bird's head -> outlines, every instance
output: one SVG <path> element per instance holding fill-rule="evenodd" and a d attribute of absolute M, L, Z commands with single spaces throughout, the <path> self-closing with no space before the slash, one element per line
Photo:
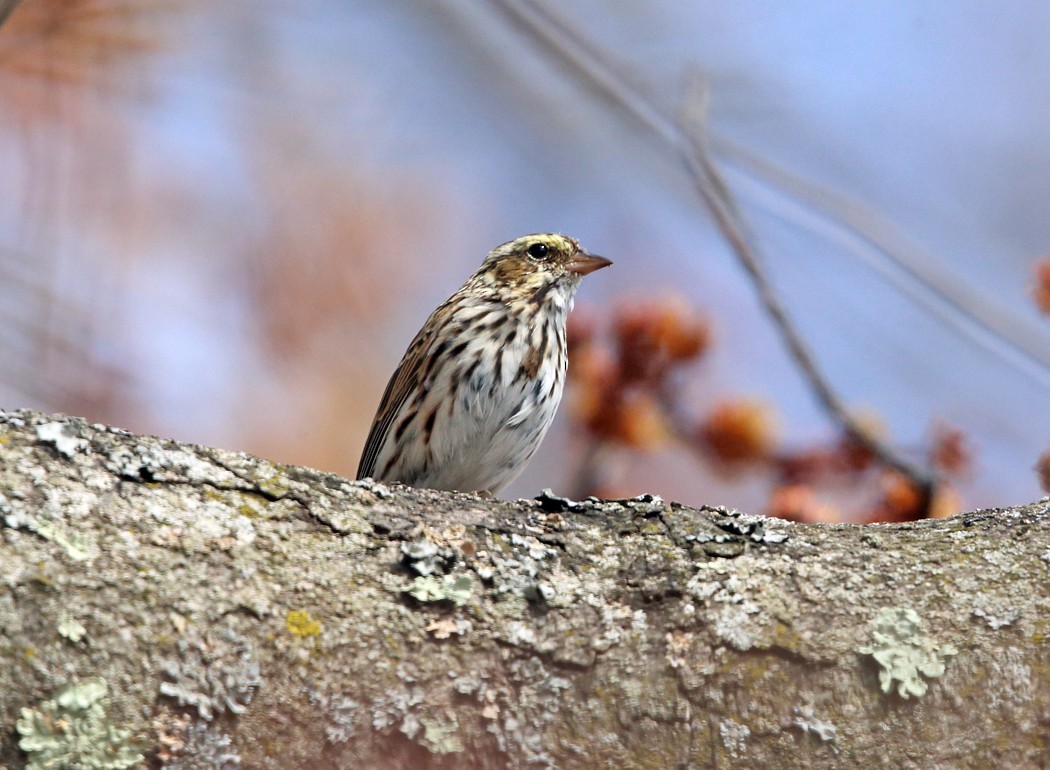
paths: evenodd
<path fill-rule="evenodd" d="M 611 260 L 587 253 L 575 239 L 560 234 L 540 233 L 521 237 L 500 245 L 489 253 L 475 277 L 509 298 L 563 301 L 570 301 L 582 276 L 612 264 Z"/>

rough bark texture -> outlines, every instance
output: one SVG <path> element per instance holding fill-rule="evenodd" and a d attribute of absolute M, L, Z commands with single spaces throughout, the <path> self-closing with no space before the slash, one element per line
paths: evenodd
<path fill-rule="evenodd" d="M 879 768 L 1040 767 L 1050 766 L 1050 503 L 904 525 L 846 526 L 799 525 L 717 509 L 691 509 L 652 498 L 574 503 L 549 496 L 533 501 L 506 502 L 357 482 L 239 454 L 138 436 L 73 419 L 18 412 L 0 417 L 0 767 L 40 766 L 65 751 L 84 767 L 127 767 L 140 751 L 148 766 L 274 768 L 757 768 Z"/>

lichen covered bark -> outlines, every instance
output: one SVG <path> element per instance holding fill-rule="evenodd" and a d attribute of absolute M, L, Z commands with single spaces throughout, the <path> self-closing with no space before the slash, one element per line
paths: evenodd
<path fill-rule="evenodd" d="M 547 494 L 534 501 L 505 502 L 354 481 L 239 454 L 138 436 L 73 419 L 20 412 L 0 415 L 0 767 L 43 761 L 34 745 L 65 752 L 63 721 L 47 717 L 69 693 L 91 690 L 90 714 L 102 737 L 82 767 L 143 756 L 154 766 L 275 768 L 736 767 L 1033 767 L 1050 763 L 1050 531 L 1048 502 L 906 525 L 840 526 L 799 525 L 717 509 L 693 510 L 654 498 L 578 503 Z"/>

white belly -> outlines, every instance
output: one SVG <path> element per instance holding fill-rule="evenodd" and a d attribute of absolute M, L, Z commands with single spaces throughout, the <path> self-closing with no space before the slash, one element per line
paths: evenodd
<path fill-rule="evenodd" d="M 552 421 L 561 398 L 564 379 L 564 364 L 558 369 L 555 361 L 541 367 L 535 379 L 527 379 L 520 374 L 528 348 L 523 344 L 504 348 L 498 379 L 494 366 L 481 363 L 468 381 L 459 387 L 451 414 L 444 409 L 436 418 L 425 469 L 413 483 L 430 488 L 499 491 L 519 475 L 540 444 Z M 464 354 L 477 353 L 470 346 Z"/>

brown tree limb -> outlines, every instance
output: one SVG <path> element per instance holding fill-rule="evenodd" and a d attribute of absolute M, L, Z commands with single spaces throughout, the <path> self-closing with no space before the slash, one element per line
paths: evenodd
<path fill-rule="evenodd" d="M 66 732 L 76 727 L 102 744 L 81 740 L 75 752 L 138 752 L 154 767 L 337 768 L 631 768 L 1037 767 L 1050 761 L 1045 737 L 1050 726 L 1050 673 L 1044 649 L 1050 630 L 1050 504 L 1042 503 L 901 525 L 841 526 L 800 525 L 718 509 L 691 509 L 648 496 L 630 500 L 574 502 L 554 497 L 512 502 L 358 482 L 239 454 L 138 436 L 77 420 L 22 411 L 0 415 L 0 766 L 12 768 L 71 747 Z M 92 704 L 77 712 L 71 692 Z"/>

